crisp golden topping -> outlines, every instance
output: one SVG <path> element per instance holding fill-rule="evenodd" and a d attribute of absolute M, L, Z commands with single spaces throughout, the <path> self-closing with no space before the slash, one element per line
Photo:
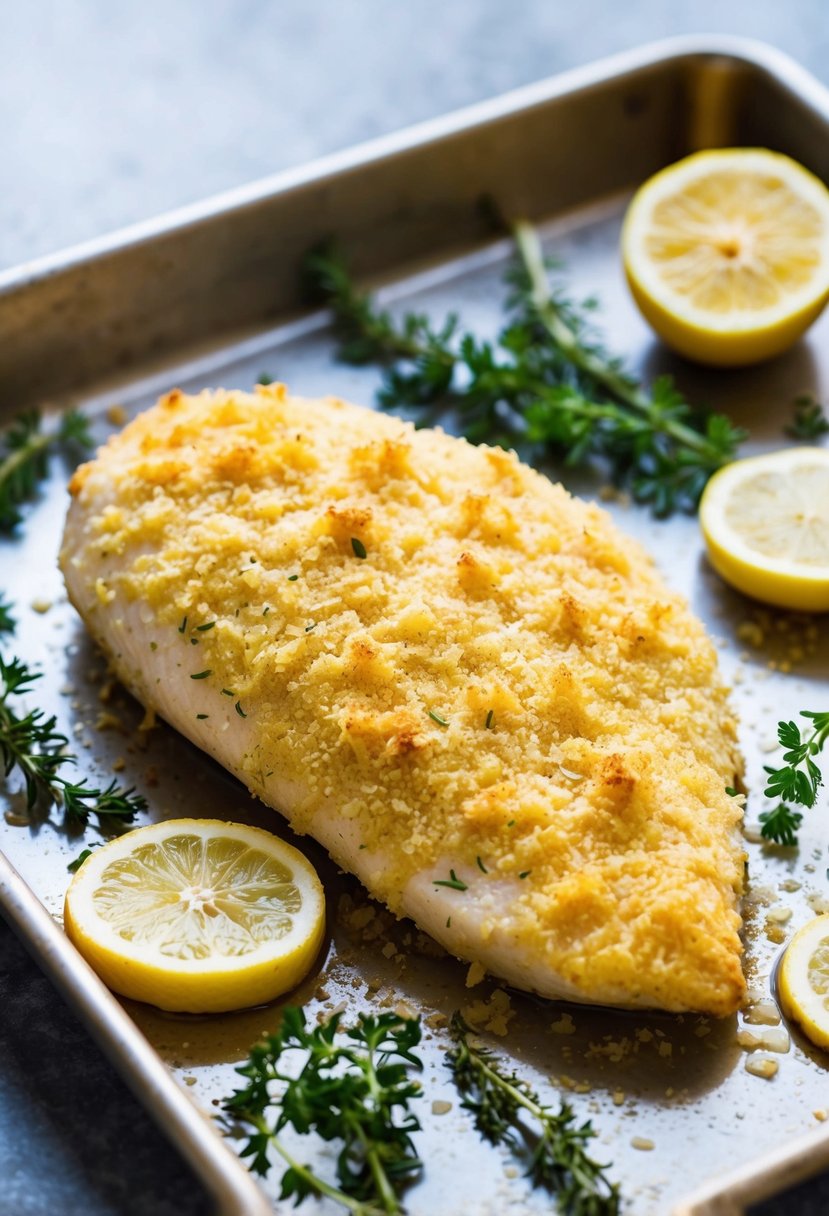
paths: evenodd
<path fill-rule="evenodd" d="M 88 514 L 85 544 L 97 585 L 81 608 L 100 637 L 111 597 L 140 604 L 156 627 L 181 632 L 194 673 L 201 673 L 206 712 L 231 690 L 256 739 L 239 764 L 253 792 L 264 793 L 272 772 L 301 785 L 307 796 L 287 811 L 299 830 L 314 831 L 314 817 L 332 807 L 357 830 L 361 844 L 388 859 L 374 892 L 399 911 L 407 879 L 441 860 L 519 884 L 510 911 L 518 942 L 534 941 L 549 965 L 589 998 L 622 991 L 670 1008 L 734 1009 L 743 992 L 736 903 L 744 861 L 736 833 L 742 810 L 725 791 L 741 768 L 735 731 L 712 644 L 681 598 L 666 588 L 639 547 L 617 531 L 601 509 L 576 499 L 505 452 L 480 447 L 336 401 L 291 399 L 281 385 L 255 392 L 172 393 L 126 428 L 73 477 L 72 490 Z M 127 673 L 147 700 L 154 695 Z"/>

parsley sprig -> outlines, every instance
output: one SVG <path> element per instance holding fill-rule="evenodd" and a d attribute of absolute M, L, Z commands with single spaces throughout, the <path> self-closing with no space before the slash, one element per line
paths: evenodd
<path fill-rule="evenodd" d="M 564 1100 L 558 1111 L 553 1111 L 541 1101 L 529 1084 L 512 1072 L 507 1072 L 491 1051 L 470 1041 L 470 1030 L 459 1013 L 455 1013 L 450 1024 L 453 1045 L 446 1057 L 465 1109 L 472 1112 L 477 1130 L 493 1144 L 503 1144 L 527 1157 L 527 1172 L 534 1184 L 547 1187 L 556 1196 L 558 1209 L 564 1216 L 615 1216 L 619 1211 L 620 1199 L 618 1186 L 610 1182 L 605 1173 L 606 1167 L 598 1164 L 587 1154 L 586 1146 L 595 1134 L 589 1121 L 577 1127 L 572 1109 Z M 533 1132 L 526 1125 L 524 1119 L 532 1120 Z"/>
<path fill-rule="evenodd" d="M 14 633 L 16 626 L 16 621 L 13 612 L 12 604 L 1 591 L 0 593 L 0 634 L 6 633 L 9 634 Z"/>
<path fill-rule="evenodd" d="M 356 287 L 341 257 L 329 246 L 310 253 L 305 270 L 315 298 L 332 309 L 342 360 L 355 364 L 376 363 L 385 369 L 378 400 L 382 407 L 415 414 L 424 425 L 450 413 L 468 439 L 518 447 L 529 459 L 549 454 L 563 456 L 568 465 L 600 464 L 639 501 L 650 504 L 655 514 L 663 517 L 678 509 L 694 509 L 709 475 L 732 459 L 744 434 L 724 416 L 692 409 L 667 376 L 656 380 L 648 391 L 625 374 L 619 362 L 605 352 L 588 320 L 589 306 L 575 304 L 552 278 L 535 230 L 523 221 L 512 226 L 519 262 L 508 274 L 507 320 L 495 344 L 463 331 L 455 313 L 437 327 L 422 313 L 407 313 L 400 323 Z"/>
<path fill-rule="evenodd" d="M 136 813 L 146 808 L 146 801 L 132 789 L 123 789 L 113 781 L 104 788 L 95 787 L 85 778 L 74 783 L 62 774 L 62 769 L 75 763 L 77 758 L 66 750 L 69 739 L 57 729 L 56 718 L 36 709 L 27 712 L 19 711 L 15 703 L 16 699 L 28 693 L 41 674 L 32 671 L 15 656 L 6 661 L 0 654 L 0 756 L 6 778 L 15 770 L 22 776 L 25 786 L 27 809 L 56 806 L 62 808 L 66 826 L 75 830 L 85 827 L 91 815 L 103 821 L 114 819 L 131 822 Z"/>
<path fill-rule="evenodd" d="M 50 452 L 57 449 L 72 457 L 80 457 L 93 446 L 87 418 L 78 411 L 70 411 L 63 414 L 52 429 L 44 431 L 42 415 L 37 411 L 28 411 L 19 415 L 5 433 L 0 444 L 0 533 L 10 533 L 21 520 L 20 506 L 34 496 L 39 483 L 47 476 Z"/>
<path fill-rule="evenodd" d="M 803 395 L 795 399 L 793 406 L 793 417 L 791 421 L 784 429 L 786 434 L 793 438 L 808 441 L 812 441 L 820 438 L 829 432 L 829 419 L 820 403 L 812 395 Z"/>
<path fill-rule="evenodd" d="M 329 1197 L 357 1216 L 378 1216 L 403 1212 L 399 1192 L 422 1168 L 411 1138 L 421 1125 L 408 1104 L 420 1095 L 420 1086 L 409 1074 L 423 1066 L 413 1050 L 421 1039 L 420 1021 L 387 1013 L 375 1016 L 359 1013 L 356 1026 L 341 1031 L 339 1013 L 309 1030 L 301 1008 L 285 1008 L 281 1030 L 253 1048 L 247 1063 L 237 1070 L 248 1082 L 225 1102 L 225 1111 L 250 1129 L 242 1155 L 251 1158 L 251 1170 L 265 1176 L 270 1168 L 272 1149 L 288 1164 L 281 1181 L 281 1198 L 293 1197 L 297 1204 L 310 1194 Z M 289 1127 L 302 1136 L 314 1132 L 325 1141 L 341 1142 L 336 1165 L 337 1186 L 328 1182 L 296 1159 L 281 1135 Z M 298 1071 L 296 1055 L 305 1058 Z"/>
<path fill-rule="evenodd" d="M 780 745 L 786 749 L 783 757 L 785 764 L 777 769 L 766 765 L 767 781 L 764 793 L 768 797 L 782 799 L 778 807 L 759 816 L 762 837 L 790 848 L 797 843 L 797 835 L 803 816 L 787 804 L 794 803 L 807 808 L 814 806 L 823 779 L 821 771 L 814 759 L 823 749 L 829 734 L 829 712 L 802 711 L 800 716 L 812 724 L 811 732 L 792 721 L 778 722 L 778 738 Z"/>

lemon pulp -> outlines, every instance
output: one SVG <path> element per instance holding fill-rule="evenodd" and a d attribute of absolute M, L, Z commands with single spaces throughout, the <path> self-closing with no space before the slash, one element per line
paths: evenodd
<path fill-rule="evenodd" d="M 238 1008 L 267 1001 L 294 986 L 312 964 L 323 936 L 324 900 L 317 875 L 300 852 L 269 834 L 254 828 L 217 821 L 184 820 L 158 824 L 131 832 L 92 854 L 77 873 L 67 893 L 65 916 L 66 931 L 104 981 L 118 992 L 172 1010 L 199 1012 Z"/>
<path fill-rule="evenodd" d="M 723 578 L 745 594 L 784 608 L 809 612 L 829 610 L 829 452 L 819 448 L 789 449 L 737 461 L 718 471 L 709 482 L 700 502 L 700 521 L 711 563 Z"/>
<path fill-rule="evenodd" d="M 763 149 L 717 149 L 692 155 L 651 177 L 636 194 L 626 216 L 622 239 L 624 265 L 635 300 L 654 329 L 675 350 L 701 362 L 738 365 L 766 359 L 789 347 L 822 310 L 829 295 L 829 192 L 819 180 L 792 159 Z"/>
<path fill-rule="evenodd" d="M 779 996 L 785 1013 L 799 1024 L 811 1040 L 818 1046 L 829 1050 L 829 915 L 821 915 L 806 924 L 794 936 L 784 954 L 779 975 Z"/>

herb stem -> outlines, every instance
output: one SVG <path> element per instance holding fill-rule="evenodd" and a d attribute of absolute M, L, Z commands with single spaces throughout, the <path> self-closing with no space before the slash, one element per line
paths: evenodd
<path fill-rule="evenodd" d="M 49 451 L 54 448 L 73 449 L 76 454 L 87 450 L 93 445 L 86 417 L 77 411 L 70 411 L 62 415 L 51 430 L 43 430 L 42 415 L 37 411 L 28 411 L 18 415 L 4 433 L 0 442 L 0 531 L 9 534 L 20 521 L 20 506 L 33 497 L 39 484 L 47 476 Z"/>
<path fill-rule="evenodd" d="M 646 417 L 651 425 L 669 435 L 680 444 L 722 464 L 731 458 L 723 457 L 703 435 L 675 419 L 660 418 L 654 415 L 653 402 L 645 392 L 594 351 L 583 346 L 575 333 L 561 316 L 552 296 L 540 240 L 536 229 L 526 221 L 518 220 L 512 226 L 512 234 L 530 283 L 530 297 L 539 320 L 570 363 L 595 381 L 620 402 Z M 580 411 L 594 417 L 615 417 L 615 411 L 587 409 Z M 568 407 L 575 412 L 579 412 L 573 403 Z M 584 402 L 588 406 L 595 408 L 594 403 Z"/>
<path fill-rule="evenodd" d="M 41 432 L 28 439 L 24 445 L 9 451 L 0 464 L 0 485 L 10 481 L 21 468 L 30 462 L 35 462 L 40 454 L 45 452 L 56 439 L 54 434 Z"/>
<path fill-rule="evenodd" d="M 266 1136 L 269 1142 L 293 1171 L 317 1194 L 331 1199 L 344 1207 L 356 1216 L 377 1216 L 378 1210 L 372 1205 L 368 1205 L 348 1195 L 316 1175 L 307 1167 L 301 1164 L 290 1152 L 276 1133 L 270 1127 L 264 1117 L 246 1113 L 245 1118 L 262 1136 Z"/>

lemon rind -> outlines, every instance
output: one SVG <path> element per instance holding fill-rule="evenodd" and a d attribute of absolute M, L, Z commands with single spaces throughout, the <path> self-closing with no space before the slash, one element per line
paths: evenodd
<path fill-rule="evenodd" d="M 772 339 L 781 326 L 797 329 L 797 321 L 803 321 L 803 329 L 824 305 L 829 294 L 829 191 L 817 177 L 790 157 L 758 148 L 746 149 L 710 149 L 696 153 L 658 172 L 639 189 L 629 207 L 622 230 L 622 248 L 626 272 L 640 307 L 646 303 L 666 314 L 666 319 L 704 339 L 744 339 L 758 342 Z M 812 279 L 802 288 L 786 295 L 781 303 L 771 308 L 726 313 L 721 316 L 698 308 L 670 289 L 652 265 L 643 244 L 655 206 L 667 197 L 681 192 L 684 185 L 699 178 L 701 166 L 710 166 L 716 158 L 732 161 L 739 159 L 747 170 L 768 168 L 770 158 L 781 167 L 781 175 L 791 183 L 797 182 L 797 192 L 827 218 L 822 239 L 817 246 L 820 252 L 820 265 Z"/>

